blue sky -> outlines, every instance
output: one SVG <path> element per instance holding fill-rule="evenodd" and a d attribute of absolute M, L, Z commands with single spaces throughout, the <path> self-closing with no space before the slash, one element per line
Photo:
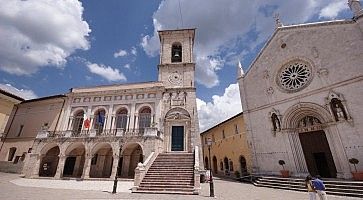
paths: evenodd
<path fill-rule="evenodd" d="M 60 1 L 48 0 L 37 0 L 15 1 L 0 0 L 0 65 L 0 87 L 29 98 L 65 93 L 73 87 L 151 81 L 157 80 L 157 65 L 159 61 L 159 43 L 156 31 L 160 29 L 197 28 L 195 51 L 197 91 L 199 115 L 202 130 L 241 112 L 235 107 L 241 107 L 236 79 L 236 65 L 240 59 L 245 71 L 274 30 L 274 14 L 278 12 L 283 24 L 295 24 L 336 19 L 347 19 L 353 17 L 345 0 L 295 0 L 287 1 L 279 0 L 263 1 L 241 0 L 171 0 L 163 1 L 137 0 L 129 1 L 109 0 L 105 1 L 87 0 L 64 0 Z"/>

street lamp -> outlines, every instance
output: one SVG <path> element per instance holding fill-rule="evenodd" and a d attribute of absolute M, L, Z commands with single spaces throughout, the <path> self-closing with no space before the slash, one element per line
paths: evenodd
<path fill-rule="evenodd" d="M 209 154 L 209 162 L 210 178 L 210 197 L 214 197 L 214 189 L 213 178 L 211 166 L 211 161 L 212 161 L 211 159 L 210 148 L 212 144 L 212 140 L 213 139 L 209 138 L 208 137 L 207 142 Z"/>
<path fill-rule="evenodd" d="M 117 189 L 117 182 L 118 182 L 117 178 L 119 173 L 120 167 L 119 168 L 120 164 L 120 159 L 122 147 L 120 146 L 119 150 L 118 161 L 116 173 L 114 181 L 112 194 L 115 194 Z"/>

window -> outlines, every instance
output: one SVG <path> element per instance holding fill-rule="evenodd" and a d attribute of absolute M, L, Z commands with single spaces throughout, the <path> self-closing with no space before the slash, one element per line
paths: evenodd
<path fill-rule="evenodd" d="M 277 77 L 276 76 L 278 85 L 285 91 L 288 92 L 296 92 L 301 90 L 307 86 L 312 79 L 312 69 L 309 63 L 305 62 L 301 60 L 296 60 L 286 64 L 281 68 L 279 73 Z"/>
<path fill-rule="evenodd" d="M 24 126 L 25 125 L 20 125 L 20 127 L 19 131 L 17 135 L 17 137 L 21 137 L 20 136 L 23 130 Z"/>
<path fill-rule="evenodd" d="M 235 134 L 239 134 L 239 128 L 237 124 L 235 124 Z"/>
<path fill-rule="evenodd" d="M 223 129 L 222 134 L 223 139 L 225 139 L 225 133 Z"/>
<path fill-rule="evenodd" d="M 94 129 L 95 129 L 97 134 L 100 134 L 103 130 L 105 122 L 105 110 L 103 109 L 98 110 L 95 114 L 94 123 Z"/>
<path fill-rule="evenodd" d="M 151 109 L 148 107 L 144 107 L 146 108 L 141 109 L 139 115 L 139 128 L 141 133 L 145 132 L 144 131 L 145 126 L 146 127 L 150 127 L 151 121 Z"/>
<path fill-rule="evenodd" d="M 16 150 L 17 150 L 16 147 L 13 147 L 9 149 L 8 160 L 8 161 L 12 161 L 14 157 Z"/>
<path fill-rule="evenodd" d="M 83 111 L 79 111 L 79 113 L 78 111 L 74 117 L 73 124 L 73 132 L 76 133 L 76 134 L 81 132 L 84 118 L 84 113 Z"/>
<path fill-rule="evenodd" d="M 172 63 L 177 62 L 182 62 L 182 47 L 180 43 L 174 43 L 172 46 L 172 50 L 171 61 Z"/>
<path fill-rule="evenodd" d="M 215 142 L 215 137 L 213 133 L 212 136 L 212 142 Z"/>
<path fill-rule="evenodd" d="M 209 144 L 208 143 L 208 140 L 206 136 L 204 139 L 205 141 L 205 145 Z"/>
<path fill-rule="evenodd" d="M 125 130 L 127 126 L 128 116 L 127 117 L 128 111 L 126 109 L 122 109 L 117 113 L 116 118 L 116 127 L 117 129 L 121 129 Z"/>

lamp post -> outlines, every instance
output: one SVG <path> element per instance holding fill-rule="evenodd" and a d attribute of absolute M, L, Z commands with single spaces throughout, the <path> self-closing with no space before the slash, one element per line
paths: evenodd
<path fill-rule="evenodd" d="M 210 177 L 210 197 L 214 197 L 214 189 L 213 178 L 211 166 L 211 161 L 212 161 L 211 159 L 210 148 L 212 144 L 212 140 L 213 139 L 209 138 L 208 137 L 207 142 L 209 154 L 209 161 L 208 165 L 209 163 Z"/>
<path fill-rule="evenodd" d="M 112 194 L 115 194 L 117 189 L 117 182 L 118 182 L 117 178 L 119 173 L 120 167 L 119 168 L 120 164 L 120 159 L 122 147 L 120 146 L 119 150 L 118 161 L 116 173 L 113 186 Z"/>

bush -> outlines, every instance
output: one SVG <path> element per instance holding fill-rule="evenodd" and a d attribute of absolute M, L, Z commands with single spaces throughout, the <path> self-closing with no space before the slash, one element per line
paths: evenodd
<path fill-rule="evenodd" d="M 234 174 L 236 178 L 240 178 L 241 176 L 240 172 L 239 171 L 235 171 Z"/>

